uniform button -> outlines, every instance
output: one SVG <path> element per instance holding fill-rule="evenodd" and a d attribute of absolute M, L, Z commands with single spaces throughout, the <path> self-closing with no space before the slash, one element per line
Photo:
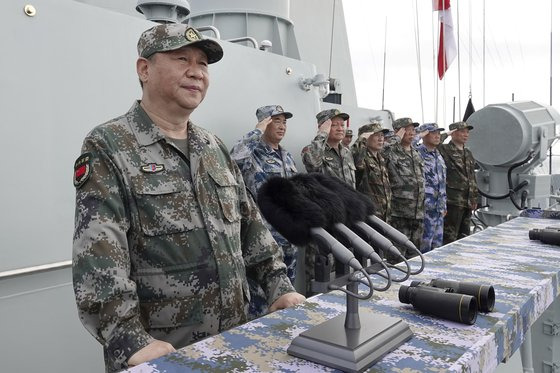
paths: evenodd
<path fill-rule="evenodd" d="M 114 356 L 117 357 L 121 355 L 121 350 L 117 349 L 113 351 Z"/>

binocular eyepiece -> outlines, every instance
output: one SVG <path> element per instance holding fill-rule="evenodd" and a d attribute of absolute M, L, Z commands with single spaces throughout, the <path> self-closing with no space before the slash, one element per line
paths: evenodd
<path fill-rule="evenodd" d="M 542 242 L 547 244 L 560 245 L 560 228 L 548 227 L 542 229 L 533 229 L 529 230 L 529 240 L 539 240 Z"/>
<path fill-rule="evenodd" d="M 476 321 L 477 310 L 483 312 L 492 312 L 495 302 L 495 294 L 493 286 L 481 285 L 472 283 L 438 279 L 434 279 L 429 282 L 412 281 L 409 287 L 402 285 L 399 291 L 399 299 L 402 303 L 411 304 L 420 311 L 450 320 L 472 325 Z"/>

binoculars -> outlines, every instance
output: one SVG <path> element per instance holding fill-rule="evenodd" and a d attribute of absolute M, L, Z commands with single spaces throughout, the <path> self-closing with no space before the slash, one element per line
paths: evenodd
<path fill-rule="evenodd" d="M 477 310 L 481 312 L 489 312 L 493 310 L 495 301 L 495 294 L 492 286 L 483 285 L 465 282 L 439 279 L 434 279 L 429 282 L 412 281 L 410 286 L 402 285 L 399 290 L 399 299 L 401 303 L 412 304 L 414 307 L 422 312 L 446 319 L 470 325 L 475 323 L 477 315 Z"/>
<path fill-rule="evenodd" d="M 543 229 L 533 229 L 529 230 L 529 240 L 539 240 L 542 242 L 547 244 L 560 245 L 560 228 L 551 227 L 547 227 Z"/>

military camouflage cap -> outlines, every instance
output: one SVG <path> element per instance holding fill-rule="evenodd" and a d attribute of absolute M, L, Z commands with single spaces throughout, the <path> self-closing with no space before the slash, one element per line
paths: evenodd
<path fill-rule="evenodd" d="M 421 125 L 415 131 L 418 132 L 418 133 L 426 131 L 433 132 L 440 131 L 438 132 L 444 131 L 444 129 L 439 127 L 438 127 L 437 123 L 425 123 Z"/>
<path fill-rule="evenodd" d="M 347 129 L 345 133 L 345 135 L 346 137 L 351 136 L 353 136 L 353 130 L 351 129 Z"/>
<path fill-rule="evenodd" d="M 389 129 L 383 128 L 382 124 L 379 122 L 375 121 L 364 125 L 360 127 L 358 131 L 358 135 L 362 135 L 361 134 L 370 132 L 375 133 L 382 132 L 386 135 L 389 131 Z"/>
<path fill-rule="evenodd" d="M 269 105 L 258 108 L 256 111 L 256 115 L 259 122 L 268 117 L 272 117 L 273 116 L 282 114 L 285 115 L 286 120 L 294 116 L 293 115 L 293 114 L 289 112 L 285 112 L 281 105 Z"/>
<path fill-rule="evenodd" d="M 345 113 L 340 112 L 338 109 L 328 109 L 322 111 L 316 115 L 317 121 L 319 125 L 323 123 L 327 120 L 331 119 L 337 116 L 342 118 L 343 120 L 347 120 L 349 119 L 349 115 Z"/>
<path fill-rule="evenodd" d="M 473 128 L 474 127 L 470 125 L 465 122 L 462 121 L 453 123 L 449 126 L 449 130 L 462 129 L 467 128 L 468 130 L 472 130 Z"/>
<path fill-rule="evenodd" d="M 213 40 L 205 38 L 193 27 L 183 24 L 161 24 L 144 31 L 140 36 L 137 47 L 139 56 L 147 58 L 156 53 L 176 50 L 189 45 L 195 46 L 200 49 L 206 54 L 209 64 L 217 62 L 223 57 L 223 50 L 219 43 Z"/>
<path fill-rule="evenodd" d="M 418 127 L 419 125 L 419 123 L 413 122 L 411 118 L 405 118 L 400 118 L 395 120 L 392 125 L 394 130 L 396 131 L 400 129 L 401 128 L 407 127 L 409 125 L 414 125 L 414 127 Z"/>

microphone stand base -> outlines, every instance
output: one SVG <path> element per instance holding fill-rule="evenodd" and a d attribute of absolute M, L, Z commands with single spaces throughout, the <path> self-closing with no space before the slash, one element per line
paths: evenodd
<path fill-rule="evenodd" d="M 406 323 L 400 319 L 369 312 L 359 312 L 361 329 L 345 329 L 345 313 L 313 327 L 302 333 L 294 339 L 288 349 L 288 354 L 347 372 L 360 372 L 373 365 L 386 354 L 392 351 L 412 337 L 412 332 Z"/>

